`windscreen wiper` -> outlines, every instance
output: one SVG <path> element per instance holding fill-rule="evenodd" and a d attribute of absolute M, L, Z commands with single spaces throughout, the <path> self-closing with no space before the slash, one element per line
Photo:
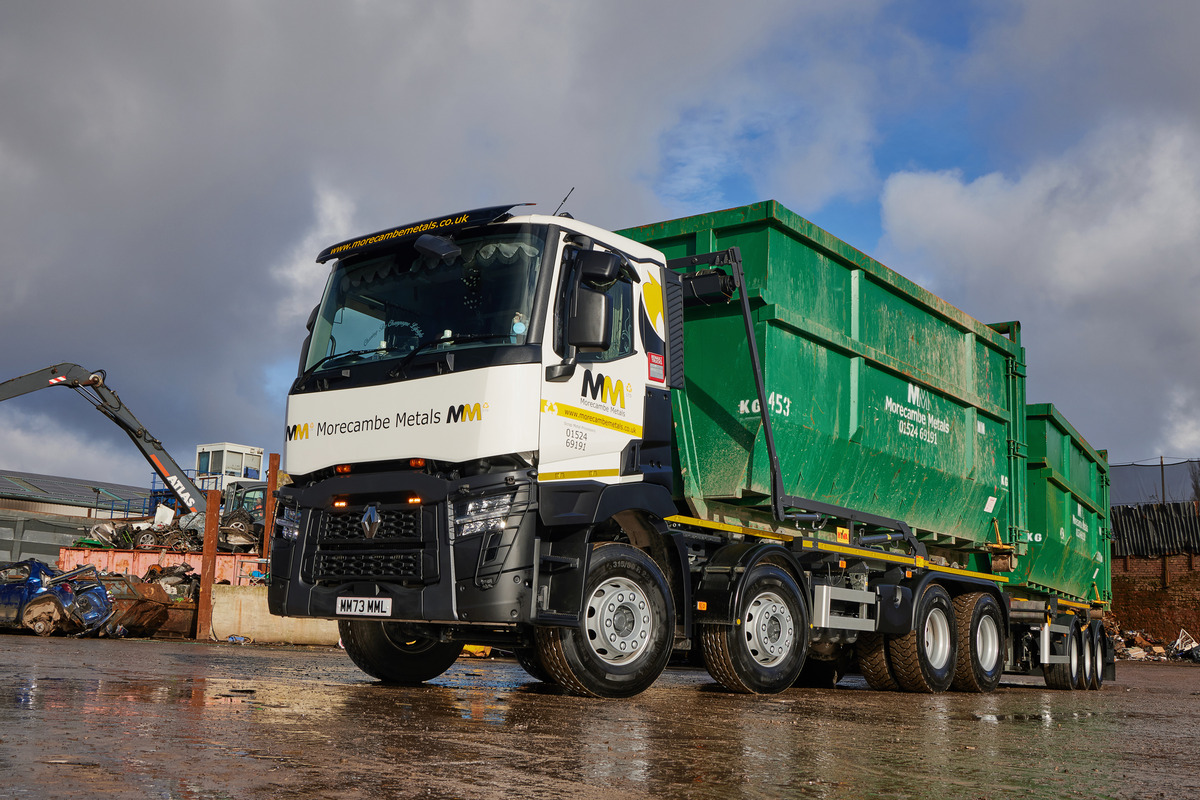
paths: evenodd
<path fill-rule="evenodd" d="M 328 355 L 320 359 L 299 376 L 298 382 L 302 382 L 308 379 L 318 368 L 335 359 L 347 358 L 355 356 L 360 356 L 372 353 L 386 353 L 398 348 L 386 347 L 381 348 L 377 347 L 375 348 L 363 349 L 347 351 Z"/>
<path fill-rule="evenodd" d="M 427 349 L 438 344 L 453 342 L 465 342 L 498 339 L 509 339 L 512 335 L 511 331 L 502 333 L 444 336 L 422 343 L 405 356 L 401 360 L 388 374 L 388 378 L 405 377 L 405 369 L 418 354 Z"/>

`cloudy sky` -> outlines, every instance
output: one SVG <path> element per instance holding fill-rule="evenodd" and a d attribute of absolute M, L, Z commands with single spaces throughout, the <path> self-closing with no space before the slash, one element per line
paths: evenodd
<path fill-rule="evenodd" d="M 349 235 L 477 206 L 534 200 L 548 214 L 574 186 L 568 209 L 578 218 L 613 229 L 774 198 L 984 321 L 1020 319 L 1028 353 L 1030 402 L 1052 401 L 1115 462 L 1200 453 L 1200 82 L 1195 60 L 1200 4 L 1192 2 L 871 0 L 714 2 L 584 1 L 439 2 L 290 0 L 187 3 L 41 0 L 0 6 L 0 381 L 63 361 L 107 369 L 110 384 L 180 461 L 190 465 L 196 443 L 233 441 L 281 450 L 285 388 L 294 374 L 307 311 L 318 299 L 325 269 L 312 261 L 321 248 Z M 69 390 L 52 389 L 0 404 L 0 468 L 147 485 L 149 468 L 119 431 Z"/>

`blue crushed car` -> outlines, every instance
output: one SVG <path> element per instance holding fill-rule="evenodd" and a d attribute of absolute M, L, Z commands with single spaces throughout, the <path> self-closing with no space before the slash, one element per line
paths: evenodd
<path fill-rule="evenodd" d="M 118 629 L 110 623 L 117 611 L 94 566 L 86 565 L 65 573 L 35 558 L 18 562 L 0 563 L 0 628 L 28 629 L 45 636 L 58 632 L 79 636 L 107 634 L 118 635 Z"/>

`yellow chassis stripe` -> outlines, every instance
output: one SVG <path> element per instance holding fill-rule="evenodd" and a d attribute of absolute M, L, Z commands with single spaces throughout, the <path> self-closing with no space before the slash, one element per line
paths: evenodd
<path fill-rule="evenodd" d="M 815 546 L 817 550 L 856 556 L 912 566 L 925 566 L 918 563 L 918 558 L 859 548 L 822 541 L 816 541 Z M 805 541 L 806 546 L 814 546 Z"/>
<path fill-rule="evenodd" d="M 966 570 L 927 564 L 926 567 L 933 571 L 964 576 L 991 581 L 998 583 L 1008 583 L 1009 579 L 1006 577 Z"/>
<path fill-rule="evenodd" d="M 686 524 L 734 533 L 738 533 L 772 540 L 789 542 L 795 539 L 792 535 L 752 528 L 689 517 L 680 515 L 665 518 L 667 522 L 673 522 L 681 524 Z"/>
<path fill-rule="evenodd" d="M 560 402 L 551 402 L 542 400 L 542 409 L 543 413 L 552 413 L 564 418 L 609 429 L 635 437 L 642 437 L 642 427 L 624 420 L 573 406 Z"/>
<path fill-rule="evenodd" d="M 584 470 L 544 473 L 538 474 L 538 482 L 577 479 L 586 479 L 606 477 L 617 477 L 620 473 L 619 469 L 597 469 L 593 470 Z"/>
<path fill-rule="evenodd" d="M 802 544 L 808 548 L 813 548 L 825 552 L 830 552 L 929 569 L 933 571 L 1007 584 L 1009 578 L 979 572 L 929 564 L 925 559 L 836 544 L 830 542 L 806 540 Z M 683 516 L 667 517 L 668 522 L 693 525 L 780 541 L 793 541 L 795 536 Z"/>

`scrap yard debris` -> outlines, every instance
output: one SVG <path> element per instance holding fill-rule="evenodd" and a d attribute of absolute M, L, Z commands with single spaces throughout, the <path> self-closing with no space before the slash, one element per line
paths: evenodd
<path fill-rule="evenodd" d="M 1115 654 L 1118 659 L 1141 661 L 1171 661 L 1188 660 L 1200 663 L 1200 645 L 1186 630 L 1181 628 L 1178 637 L 1172 642 L 1167 642 L 1144 631 L 1122 629 L 1117 619 L 1110 615 L 1105 618 L 1105 629 L 1112 636 Z"/>

